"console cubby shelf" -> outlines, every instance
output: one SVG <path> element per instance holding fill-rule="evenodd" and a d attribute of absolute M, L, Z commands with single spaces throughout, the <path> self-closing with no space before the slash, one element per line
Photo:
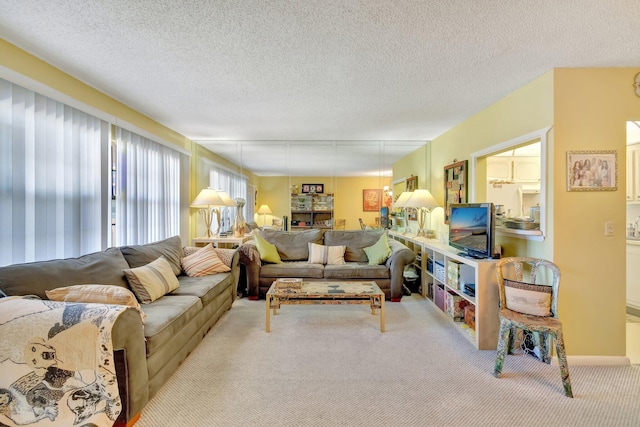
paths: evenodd
<path fill-rule="evenodd" d="M 471 335 L 463 328 L 455 328 L 479 350 L 496 350 L 499 330 L 499 321 L 498 317 L 499 297 L 495 265 L 497 260 L 474 259 L 459 255 L 457 250 L 447 244 L 443 244 L 436 240 L 389 231 L 389 237 L 400 241 L 417 253 L 421 253 L 421 275 L 422 295 L 441 309 L 446 310 L 440 302 L 440 292 L 449 292 L 462 298 L 475 306 L 475 334 Z M 448 277 L 449 263 L 456 263 L 458 268 L 458 283 Z M 461 288 L 461 283 L 475 283 L 475 297 L 464 293 Z M 429 272 L 428 264 L 434 266 Z M 460 325 L 460 321 L 455 324 Z"/>

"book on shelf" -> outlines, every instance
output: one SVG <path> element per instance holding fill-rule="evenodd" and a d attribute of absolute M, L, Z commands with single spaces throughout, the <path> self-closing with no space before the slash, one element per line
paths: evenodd
<path fill-rule="evenodd" d="M 278 289 L 301 289 L 303 280 L 300 278 L 280 278 L 276 280 L 276 283 L 275 288 Z"/>

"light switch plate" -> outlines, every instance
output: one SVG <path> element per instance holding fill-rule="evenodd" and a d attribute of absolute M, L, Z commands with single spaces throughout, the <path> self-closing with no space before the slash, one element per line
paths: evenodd
<path fill-rule="evenodd" d="M 614 226 L 613 222 L 609 221 L 605 222 L 605 236 L 613 236 L 614 234 Z"/>

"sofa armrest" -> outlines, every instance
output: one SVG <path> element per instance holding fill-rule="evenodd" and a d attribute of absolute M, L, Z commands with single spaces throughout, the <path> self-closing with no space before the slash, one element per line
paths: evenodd
<path fill-rule="evenodd" d="M 254 243 L 248 242 L 240 246 L 238 251 L 240 256 L 240 264 L 245 271 L 245 275 L 247 294 L 249 299 L 257 299 L 259 295 L 259 283 L 260 269 L 262 265 L 259 253 Z"/>
<path fill-rule="evenodd" d="M 114 352 L 120 350 L 124 350 L 125 366 L 117 366 L 119 382 L 124 375 L 125 381 L 125 395 L 121 395 L 123 408 L 127 422 L 138 416 L 149 399 L 149 382 L 146 357 L 145 337 L 140 313 L 133 308 L 129 308 L 120 314 L 113 326 L 111 335 Z M 123 386 L 119 384 L 121 391 Z"/>
<path fill-rule="evenodd" d="M 390 269 L 390 277 L 391 301 L 400 301 L 403 294 L 403 275 L 405 266 L 414 262 L 415 258 L 415 253 L 405 245 L 395 240 L 389 240 L 389 244 L 392 250 L 392 254 L 387 261 L 387 265 Z"/>

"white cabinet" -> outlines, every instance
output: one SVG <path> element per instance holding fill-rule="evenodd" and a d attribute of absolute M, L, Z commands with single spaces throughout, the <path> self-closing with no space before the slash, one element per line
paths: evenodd
<path fill-rule="evenodd" d="M 389 236 L 408 245 L 421 254 L 423 296 L 428 296 L 431 302 L 440 308 L 443 312 L 447 311 L 443 301 L 446 292 L 475 306 L 475 331 L 467 327 L 463 320 L 454 321 L 452 317 L 448 316 L 458 326 L 457 330 L 470 341 L 475 348 L 482 350 L 496 350 L 499 331 L 499 320 L 498 316 L 499 296 L 495 266 L 497 261 L 472 259 L 458 255 L 458 251 L 447 244 L 442 244 L 435 240 L 407 236 L 390 230 Z M 464 292 L 464 284 L 475 284 L 475 295 L 470 295 Z M 458 273 L 455 277 L 448 274 L 450 264 L 455 264 Z"/>
<path fill-rule="evenodd" d="M 627 243 L 626 248 L 626 261 L 627 265 L 626 276 L 626 306 L 639 310 L 640 310 L 640 242 L 637 244 L 631 243 Z"/>
<path fill-rule="evenodd" d="M 519 182 L 539 182 L 541 177 L 541 165 L 539 156 L 493 156 L 487 158 L 487 180 L 499 180 Z"/>
<path fill-rule="evenodd" d="M 640 144 L 635 144 L 627 146 L 627 156 L 626 163 L 627 167 L 626 188 L 626 200 L 629 202 L 640 202 Z"/>

